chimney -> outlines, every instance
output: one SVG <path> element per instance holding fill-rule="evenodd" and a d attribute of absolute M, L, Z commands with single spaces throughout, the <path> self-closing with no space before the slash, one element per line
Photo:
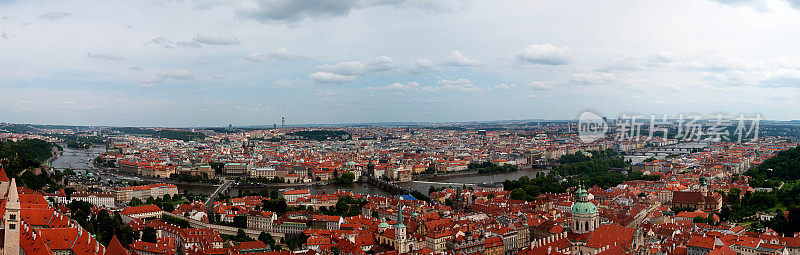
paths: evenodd
<path fill-rule="evenodd" d="M 548 246 L 547 253 L 547 254 L 551 254 L 552 250 L 552 246 Z"/>

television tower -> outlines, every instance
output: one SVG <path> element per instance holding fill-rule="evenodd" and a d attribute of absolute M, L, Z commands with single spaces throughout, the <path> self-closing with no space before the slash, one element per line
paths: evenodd
<path fill-rule="evenodd" d="M 283 108 L 282 112 L 281 125 L 282 130 L 285 126 L 285 108 Z"/>

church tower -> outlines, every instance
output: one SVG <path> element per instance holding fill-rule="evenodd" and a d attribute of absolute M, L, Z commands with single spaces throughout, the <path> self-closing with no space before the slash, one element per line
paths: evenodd
<path fill-rule="evenodd" d="M 398 204 L 398 214 L 397 223 L 395 226 L 395 235 L 396 249 L 398 253 L 404 253 L 408 252 L 406 248 L 406 227 L 403 222 L 402 203 L 401 199 Z"/>
<path fill-rule="evenodd" d="M 576 201 L 572 207 L 572 222 L 570 228 L 573 233 L 581 234 L 590 233 L 599 227 L 599 213 L 597 208 L 593 203 L 589 201 L 589 193 L 584 189 L 582 185 L 579 185 L 576 193 Z"/>
<path fill-rule="evenodd" d="M 21 219 L 20 210 L 21 208 L 16 184 L 14 179 L 11 179 L 7 197 L 4 217 L 5 225 L 4 244 L 3 255 L 20 255 L 20 229 Z"/>

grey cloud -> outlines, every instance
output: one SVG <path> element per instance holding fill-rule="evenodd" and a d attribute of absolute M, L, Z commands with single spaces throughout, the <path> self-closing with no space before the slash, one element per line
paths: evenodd
<path fill-rule="evenodd" d="M 178 71 L 163 72 L 159 73 L 152 79 L 141 84 L 139 86 L 147 87 L 151 87 L 156 84 L 168 81 L 169 80 L 186 80 L 193 79 L 194 77 L 193 73 L 187 70 L 176 70 Z"/>
<path fill-rule="evenodd" d="M 166 37 L 158 37 L 152 39 L 146 43 L 144 44 L 147 45 L 155 45 L 166 48 L 173 48 L 174 46 L 174 42 L 173 42 L 169 39 Z"/>
<path fill-rule="evenodd" d="M 88 52 L 87 57 L 91 58 L 102 59 L 120 61 L 124 59 L 124 58 L 121 54 L 117 53 L 101 52 L 96 53 Z"/>
<path fill-rule="evenodd" d="M 46 13 L 39 16 L 40 19 L 45 19 L 49 20 L 54 21 L 60 20 L 68 17 L 72 15 L 71 13 L 60 11 L 55 11 L 47 13 Z"/>
<path fill-rule="evenodd" d="M 377 6 L 388 5 L 403 8 L 411 8 L 434 11 L 438 12 L 456 10 L 468 6 L 470 1 L 462 0 L 347 0 L 329 1 L 307 0 L 253 0 L 251 1 L 246 1 L 239 6 L 236 11 L 237 15 L 242 18 L 255 20 L 266 23 L 277 22 L 298 22 L 310 18 L 330 18 L 344 16 L 348 15 L 352 10 L 360 9 Z"/>
<path fill-rule="evenodd" d="M 238 37 L 232 36 L 228 36 L 220 35 L 212 33 L 201 33 L 196 36 L 195 41 L 202 44 L 211 45 L 235 45 L 242 44 Z"/>
<path fill-rule="evenodd" d="M 786 0 L 790 5 L 791 6 L 796 9 L 800 9 L 800 0 Z"/>
<path fill-rule="evenodd" d="M 328 18 L 347 15 L 353 9 L 358 7 L 358 0 L 326 1 L 304 0 L 260 0 L 258 1 L 249 1 L 245 2 L 238 8 L 237 13 L 240 17 L 257 20 L 264 22 L 284 21 L 287 22 L 298 22 L 310 17 Z"/>
<path fill-rule="evenodd" d="M 145 45 L 162 47 L 169 49 L 177 47 L 182 47 L 197 48 L 203 45 L 220 46 L 233 45 L 237 45 L 241 44 L 241 40 L 238 37 L 222 35 L 211 33 L 199 33 L 193 40 L 187 41 L 174 41 L 166 37 L 156 37 L 145 43 Z"/>

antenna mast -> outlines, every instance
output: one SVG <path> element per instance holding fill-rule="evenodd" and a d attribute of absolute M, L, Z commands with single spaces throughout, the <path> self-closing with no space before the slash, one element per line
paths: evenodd
<path fill-rule="evenodd" d="M 281 126 L 282 130 L 285 126 L 285 108 L 283 108 L 282 111 Z"/>

